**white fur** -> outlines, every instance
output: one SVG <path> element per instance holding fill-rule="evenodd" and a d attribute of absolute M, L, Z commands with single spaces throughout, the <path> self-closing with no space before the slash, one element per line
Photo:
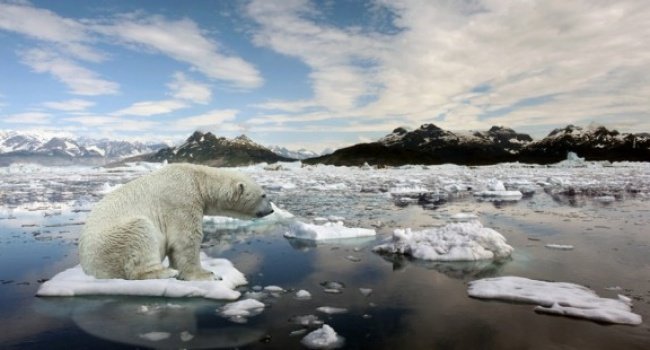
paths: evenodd
<path fill-rule="evenodd" d="M 202 220 L 203 215 L 235 216 L 241 218 L 260 217 L 272 213 L 271 205 L 260 186 L 247 176 L 237 172 L 190 164 L 173 164 L 128 183 L 109 194 L 95 205 L 87 220 L 79 241 L 80 262 L 84 272 L 97 278 L 148 279 L 177 277 L 184 280 L 214 280 L 213 274 L 200 266 L 199 251 L 203 237 Z M 169 257 L 170 267 L 166 268 L 161 263 L 165 257 Z"/>

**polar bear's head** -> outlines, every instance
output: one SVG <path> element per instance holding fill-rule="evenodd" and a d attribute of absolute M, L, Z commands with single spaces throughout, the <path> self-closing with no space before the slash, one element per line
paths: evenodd
<path fill-rule="evenodd" d="M 272 205 L 263 189 L 252 179 L 248 176 L 242 173 L 222 170 L 208 177 L 210 195 L 210 199 L 205 203 L 204 211 L 204 215 L 214 215 L 227 216 L 246 219 L 263 217 L 273 213 Z"/>
<path fill-rule="evenodd" d="M 241 214 L 253 216 L 259 218 L 266 216 L 273 213 L 272 205 L 263 189 L 255 182 L 249 179 L 241 179 L 236 184 L 234 199 L 232 204 L 234 210 Z"/>

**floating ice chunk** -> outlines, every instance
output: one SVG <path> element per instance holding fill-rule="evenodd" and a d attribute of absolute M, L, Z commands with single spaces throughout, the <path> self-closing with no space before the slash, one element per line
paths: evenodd
<path fill-rule="evenodd" d="M 488 199 L 494 199 L 506 201 L 515 201 L 521 199 L 523 196 L 521 192 L 517 190 L 511 191 L 506 190 L 505 186 L 502 181 L 495 180 L 497 181 L 492 181 L 487 184 L 487 190 L 474 192 L 474 196 L 482 197 Z"/>
<path fill-rule="evenodd" d="M 493 299 L 528 303 L 540 305 L 535 308 L 536 312 L 583 318 L 601 322 L 635 325 L 642 323 L 641 316 L 631 312 L 631 303 L 629 298 L 612 299 L 599 297 L 595 292 L 585 287 L 571 283 L 537 281 L 521 277 L 507 276 L 508 277 L 489 278 L 469 282 L 468 293 L 472 297 L 484 299 Z"/>
<path fill-rule="evenodd" d="M 498 259 L 505 258 L 511 255 L 513 248 L 506 243 L 506 239 L 499 233 L 492 229 L 483 227 L 479 220 L 461 223 L 451 223 L 439 228 L 432 228 L 419 231 L 411 231 L 411 229 L 398 229 L 393 232 L 392 242 L 373 247 L 373 251 L 378 253 L 397 254 L 403 254 L 419 259 L 435 261 L 470 261 L 488 259 Z"/>
<path fill-rule="evenodd" d="M 373 290 L 369 288 L 359 288 L 359 290 L 361 293 L 363 295 L 367 297 L 371 294 L 372 294 Z"/>
<path fill-rule="evenodd" d="M 285 291 L 284 289 L 278 286 L 273 285 L 269 285 L 269 286 L 264 287 L 264 290 L 268 292 L 277 293 L 281 293 Z"/>
<path fill-rule="evenodd" d="M 264 310 L 265 304 L 257 300 L 253 299 L 245 299 L 233 303 L 229 303 L 218 309 L 218 313 L 222 316 L 230 319 L 235 322 L 241 323 L 246 322 L 246 318 L 258 315 Z"/>
<path fill-rule="evenodd" d="M 296 298 L 302 300 L 306 300 L 311 299 L 311 293 L 305 290 L 300 290 L 296 292 Z"/>
<path fill-rule="evenodd" d="M 304 337 L 301 341 L 302 344 L 307 347 L 313 349 L 332 349 L 342 347 L 344 343 L 344 338 L 338 335 L 331 327 L 326 324 L 324 324 L 321 328 L 311 332 Z"/>
<path fill-rule="evenodd" d="M 375 230 L 362 228 L 349 228 L 344 226 L 341 221 L 334 223 L 329 222 L 322 225 L 318 225 L 299 222 L 294 223 L 289 227 L 289 231 L 285 232 L 284 236 L 290 238 L 294 238 L 317 241 L 324 240 L 376 236 Z"/>
<path fill-rule="evenodd" d="M 343 289 L 345 288 L 345 284 L 341 282 L 333 281 L 325 281 L 320 283 L 321 286 L 327 289 Z"/>
<path fill-rule="evenodd" d="M 594 198 L 594 200 L 603 203 L 611 203 L 616 201 L 616 198 L 613 196 L 607 195 L 605 196 L 599 196 Z"/>
<path fill-rule="evenodd" d="M 487 187 L 489 191 L 503 192 L 506 191 L 505 185 L 504 185 L 502 181 L 500 181 L 496 180 L 489 183 L 488 183 Z"/>
<path fill-rule="evenodd" d="M 267 223 L 285 220 L 294 217 L 294 215 L 288 211 L 280 208 L 271 202 L 271 206 L 274 211 L 273 213 L 264 217 L 252 220 L 247 220 L 230 217 L 220 216 L 206 216 L 203 221 L 212 225 L 231 225 L 237 227 L 242 227 L 262 223 Z"/>
<path fill-rule="evenodd" d="M 297 187 L 295 184 L 291 183 L 276 183 L 278 184 L 274 184 L 264 185 L 264 188 L 271 191 L 279 191 L 295 189 Z"/>
<path fill-rule="evenodd" d="M 545 247 L 550 249 L 561 250 L 573 250 L 575 246 L 571 245 L 552 244 L 546 244 Z"/>
<path fill-rule="evenodd" d="M 182 333 L 181 331 L 179 338 L 180 336 L 181 341 L 186 342 L 190 341 L 191 340 L 195 337 L 194 335 L 187 331 L 183 331 Z"/>
<path fill-rule="evenodd" d="M 422 186 L 416 185 L 402 185 L 390 188 L 388 192 L 394 195 L 412 194 L 427 193 L 432 192 L 427 188 Z"/>
<path fill-rule="evenodd" d="M 149 333 L 139 334 L 139 337 L 147 340 L 155 342 L 167 339 L 171 336 L 171 334 L 167 332 L 147 332 Z"/>
<path fill-rule="evenodd" d="M 460 222 L 466 222 L 476 220 L 478 220 L 478 216 L 476 214 L 470 213 L 459 213 L 452 215 L 450 218 L 451 221 Z"/>
<path fill-rule="evenodd" d="M 474 192 L 474 196 L 481 197 L 485 199 L 492 199 L 506 201 L 515 201 L 519 200 L 524 196 L 521 192 L 517 190 L 513 191 L 497 191 L 488 190 L 482 191 Z"/>
<path fill-rule="evenodd" d="M 311 188 L 316 190 L 323 191 L 331 191 L 344 190 L 348 188 L 347 184 L 341 183 L 335 183 L 333 184 L 320 184 L 312 186 Z"/>
<path fill-rule="evenodd" d="M 326 306 L 321 306 L 323 307 L 318 307 L 316 310 L 323 313 L 328 314 L 339 314 L 346 313 L 349 311 L 345 308 L 334 307 Z"/>
<path fill-rule="evenodd" d="M 60 296 L 107 295 L 153 296 L 171 297 L 175 298 L 184 297 L 202 297 L 208 299 L 221 299 L 232 300 L 237 299 L 241 293 L 233 289 L 248 282 L 242 273 L 233 267 L 232 263 L 228 260 L 211 258 L 201 252 L 201 263 L 204 268 L 211 271 L 223 279 L 212 281 L 184 281 L 171 278 L 167 279 L 134 280 L 114 279 L 97 279 L 84 273 L 80 265 L 61 272 L 41 285 L 36 294 L 38 296 Z"/>
<path fill-rule="evenodd" d="M 292 316 L 288 321 L 297 325 L 310 327 L 315 326 L 319 326 L 323 324 L 323 321 L 320 319 L 315 315 L 305 315 L 301 316 Z"/>

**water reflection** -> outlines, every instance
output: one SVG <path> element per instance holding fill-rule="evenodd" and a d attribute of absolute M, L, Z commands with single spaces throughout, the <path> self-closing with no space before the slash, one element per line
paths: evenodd
<path fill-rule="evenodd" d="M 416 259 L 407 256 L 395 254 L 387 255 L 381 254 L 382 258 L 392 264 L 393 271 L 398 271 L 406 269 L 411 265 L 439 272 L 451 278 L 464 280 L 468 280 L 495 276 L 500 274 L 500 272 L 510 259 L 498 261 L 486 260 L 470 261 L 448 262 L 428 261 Z"/>
<path fill-rule="evenodd" d="M 130 345 L 160 348 L 233 348 L 259 341 L 265 334 L 264 329 L 243 325 L 236 325 L 223 320 L 216 315 L 215 309 L 220 304 L 199 299 L 185 300 L 134 298 L 39 298 L 35 303 L 35 307 L 38 312 L 49 317 L 71 318 L 78 327 L 89 334 L 99 338 Z"/>

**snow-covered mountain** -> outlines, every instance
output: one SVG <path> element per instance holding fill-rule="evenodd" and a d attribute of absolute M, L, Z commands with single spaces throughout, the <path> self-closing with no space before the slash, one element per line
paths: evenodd
<path fill-rule="evenodd" d="M 182 144 L 178 146 L 164 148 L 153 154 L 144 157 L 143 160 L 161 162 L 161 161 L 176 162 L 184 162 L 208 165 L 213 166 L 236 166 L 253 164 L 263 162 L 271 163 L 279 161 L 290 161 L 295 159 L 278 155 L 267 148 L 253 141 L 245 135 L 241 135 L 236 138 L 230 139 L 223 137 L 218 137 L 211 133 L 204 133 L 196 131 Z"/>
<path fill-rule="evenodd" d="M 557 162 L 566 159 L 568 152 L 574 152 L 579 156 L 588 160 L 633 161 L 650 161 L 650 135 L 646 133 L 620 133 L 602 126 L 595 126 L 584 128 L 572 125 L 554 130 L 545 138 L 535 141 L 528 134 L 522 134 L 504 126 L 494 126 L 487 131 L 455 132 L 444 130 L 433 124 L 424 124 L 414 131 L 401 127 L 375 142 L 354 145 L 338 150 L 330 155 L 305 160 L 306 163 L 322 163 L 336 165 L 361 165 L 365 163 L 381 165 L 432 164 L 452 163 L 467 165 L 482 165 L 517 161 L 521 162 L 547 164 Z"/>
<path fill-rule="evenodd" d="M 269 150 L 281 156 L 294 159 L 301 159 L 299 160 L 316 157 L 322 155 L 313 151 L 302 148 L 297 150 L 290 150 L 284 147 L 278 146 L 268 146 Z"/>
<path fill-rule="evenodd" d="M 14 131 L 0 131 L 0 166 L 17 161 L 26 161 L 51 164 L 90 163 L 99 164 L 145 153 L 150 153 L 167 146 L 166 144 L 155 142 L 146 143 L 121 141 L 104 139 L 95 139 L 84 137 L 76 138 L 35 133 L 22 133 Z"/>

